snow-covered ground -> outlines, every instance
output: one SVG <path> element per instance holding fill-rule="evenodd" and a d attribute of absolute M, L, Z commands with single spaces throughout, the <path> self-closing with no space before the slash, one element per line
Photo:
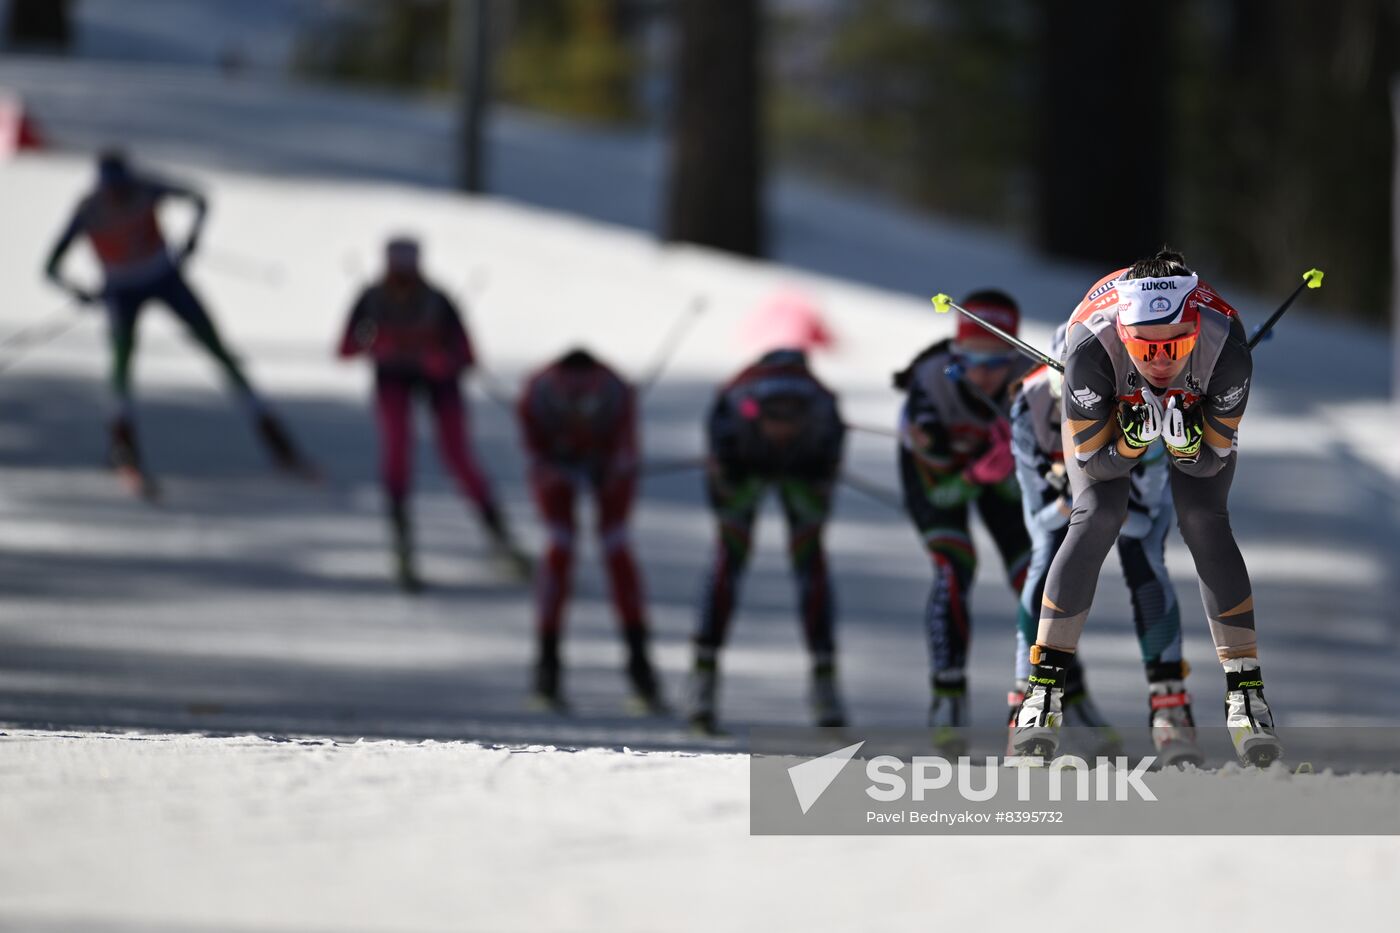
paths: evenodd
<path fill-rule="evenodd" d="M 748 836 L 748 768 L 744 756 L 488 747 L 461 743 L 358 742 L 15 732 L 0 738 L 0 927 L 19 930 L 569 930 L 976 929 L 1025 923 L 1179 931 L 1223 929 L 1317 930 L 1339 922 L 1369 926 L 1393 915 L 1400 846 L 1393 837 L 1075 837 L 1035 842 L 1014 838 Z M 1302 802 L 1318 778 L 1267 782 L 1282 801 Z"/>
<path fill-rule="evenodd" d="M 781 284 L 799 282 L 823 303 L 842 346 L 816 364 L 855 422 L 889 427 L 897 404 L 887 374 L 948 328 L 910 288 L 957 291 L 994 281 L 1025 297 L 1036 343 L 1093 279 L 1093 271 L 1036 261 L 1013 243 L 792 186 L 779 193 L 779 256 L 881 283 L 884 288 L 657 243 L 641 232 L 498 200 L 356 179 L 272 159 L 234 169 L 210 164 L 222 111 L 184 113 L 213 136 L 158 151 L 172 170 L 207 187 L 215 202 L 204 249 L 191 275 L 256 378 L 331 476 L 316 490 L 271 478 L 237 413 L 162 310 L 148 313 L 137 371 L 145 443 L 168 492 L 159 509 L 129 501 L 103 469 L 103 333 L 95 315 L 0 375 L 0 724 L 0 838 L 23 841 L 0 850 L 0 923 L 39 929 L 266 925 L 293 929 L 620 928 L 985 923 L 1020 868 L 1026 845 L 1003 840 L 759 839 L 747 837 L 746 771 L 740 739 L 697 741 L 674 724 L 624 717 L 618 647 L 592 550 L 584 551 L 565 653 L 577 715 L 565 720 L 524 709 L 530 626 L 529 594 L 491 574 L 477 532 L 422 446 L 418 511 L 431 590 L 411 600 L 389 588 L 364 370 L 329 356 L 348 301 L 391 231 L 418 232 L 433 276 L 459 293 L 474 281 L 470 320 L 485 356 L 503 381 L 580 340 L 634 373 L 697 293 L 711 302 L 668 377 L 646 397 L 644 449 L 655 460 L 696 455 L 707 394 L 744 356 L 736 338 L 745 314 Z M 1390 356 L 1384 336 L 1296 313 L 1260 355 L 1231 512 L 1252 575 L 1271 699 L 1286 726 L 1392 721 L 1397 702 L 1397 492 L 1394 454 L 1384 450 Z M 1034 887 L 1056 912 L 1095 909 L 1173 929 L 1238 914 L 1294 929 L 1335 920 L 1335 906 L 1381 907 L 1400 852 L 1389 840 L 1138 840 L 1057 840 L 1067 868 Z M 829 538 L 841 605 L 842 678 L 857 725 L 918 726 L 928 697 L 920 620 L 929 567 L 903 517 L 845 490 Z M 803 722 L 804 665 L 776 519 L 767 516 L 725 666 L 724 712 L 734 724 Z M 678 693 L 710 531 L 695 474 L 649 477 L 636 521 L 664 675 Z M 38 279 L 43 253 L 91 171 L 78 156 L 38 155 L 0 166 L 1 336 L 62 304 Z M 38 63 L 4 62 L 0 84 L 24 74 L 68 104 L 67 124 L 87 144 L 132 101 L 148 101 L 156 139 L 198 81 L 151 83 L 140 69 L 78 80 Z M 1117 567 L 1109 562 L 1084 649 L 1099 704 L 1118 722 L 1141 721 L 1144 691 Z M 550 166 L 544 186 L 601 199 L 625 167 L 561 127 L 507 124 L 514 167 Z M 995 724 L 1010 671 L 1013 600 L 989 565 L 975 589 L 974 721 Z M 537 546 L 513 425 L 502 410 L 478 399 L 473 433 L 526 541 Z M 1169 562 L 1181 596 L 1200 719 L 1218 724 L 1220 688 L 1185 549 L 1173 538 Z M 890 441 L 855 434 L 850 472 L 893 489 Z M 322 740 L 105 736 L 87 728 L 402 740 L 351 745 Z M 318 151 L 351 154 L 375 139 L 361 127 L 352 137 L 325 132 Z M 257 95 L 247 92 L 243 130 L 261 120 Z M 1271 302 L 1230 293 L 1257 320 Z M 318 130 L 292 126 L 300 147 Z M 514 751 L 461 742 L 516 743 Z"/>

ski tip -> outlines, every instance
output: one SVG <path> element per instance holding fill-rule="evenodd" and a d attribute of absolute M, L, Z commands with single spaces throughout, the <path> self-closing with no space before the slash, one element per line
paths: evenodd
<path fill-rule="evenodd" d="M 1322 286 L 1324 274 L 1323 270 L 1317 268 L 1313 268 L 1304 273 L 1303 278 L 1309 289 L 1316 289 Z"/>
<path fill-rule="evenodd" d="M 1293 771 L 1294 774 L 1314 774 L 1314 768 L 1311 762 L 1305 761 L 1298 764 Z"/>
<path fill-rule="evenodd" d="M 937 313 L 946 313 L 950 310 L 951 302 L 950 296 L 944 293 L 940 293 L 933 296 L 931 300 Z"/>

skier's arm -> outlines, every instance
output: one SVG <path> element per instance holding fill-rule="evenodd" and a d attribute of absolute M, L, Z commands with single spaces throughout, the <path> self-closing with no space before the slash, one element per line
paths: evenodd
<path fill-rule="evenodd" d="M 208 201 L 202 192 L 187 186 L 164 180 L 151 179 L 146 182 L 153 188 L 159 198 L 171 197 L 189 201 L 193 206 L 195 213 L 186 242 L 180 253 L 181 258 L 188 257 L 196 251 L 202 232 L 208 209 Z"/>
<path fill-rule="evenodd" d="M 360 294 L 352 308 L 338 350 L 338 355 L 342 358 L 351 358 L 367 351 L 374 338 L 374 324 L 369 315 L 369 290 L 367 289 Z"/>
<path fill-rule="evenodd" d="M 458 308 L 445 294 L 440 296 L 444 308 L 442 342 L 443 346 L 453 363 L 463 368 L 469 368 L 476 363 L 475 351 Z"/>
<path fill-rule="evenodd" d="M 1219 472 L 1233 453 L 1239 424 L 1247 406 L 1252 365 L 1251 353 L 1244 341 L 1232 331 L 1215 365 L 1205 395 L 1186 417 L 1192 431 L 1200 430 L 1200 443 L 1195 458 L 1172 456 L 1173 464 L 1185 474 L 1198 477 L 1209 477 Z"/>
<path fill-rule="evenodd" d="M 44 274 L 49 281 L 83 301 L 90 300 L 92 296 L 87 292 L 64 278 L 61 271 L 62 262 L 67 252 L 77 238 L 83 231 L 83 211 L 81 206 L 73 215 L 51 249 L 45 264 Z"/>
<path fill-rule="evenodd" d="M 535 411 L 535 402 L 540 390 L 540 376 L 536 376 L 527 383 L 516 403 L 517 415 L 520 423 L 523 441 L 529 458 L 537 464 L 544 460 L 546 445 L 546 434 Z"/>
<path fill-rule="evenodd" d="M 1133 468 L 1141 451 L 1135 452 L 1123 441 L 1119 426 L 1114 371 L 1107 352 L 1097 338 L 1090 335 L 1071 351 L 1066 362 L 1063 402 L 1065 417 L 1071 434 L 1074 457 L 1089 478 L 1102 481 L 1126 476 Z"/>
<path fill-rule="evenodd" d="M 1033 414 L 1022 396 L 1018 396 L 1011 409 L 1012 451 L 1015 463 L 1015 475 L 1022 494 L 1023 514 L 1027 524 L 1049 530 L 1056 530 L 1068 522 L 1070 513 L 1068 500 L 1048 481 L 1053 469 L 1051 460 L 1040 447 L 1033 424 Z"/>

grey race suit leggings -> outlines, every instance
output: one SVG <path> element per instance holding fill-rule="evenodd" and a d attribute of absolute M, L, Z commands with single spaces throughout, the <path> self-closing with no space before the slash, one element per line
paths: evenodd
<path fill-rule="evenodd" d="M 1257 656 L 1252 593 L 1248 573 L 1229 522 L 1228 499 L 1238 455 L 1233 453 L 1218 473 L 1208 477 L 1191 477 L 1169 466 L 1169 477 L 1180 531 L 1194 559 L 1212 638 L 1220 660 Z M 1130 477 L 1101 481 L 1090 479 L 1073 456 L 1066 458 L 1066 470 L 1072 489 L 1073 507 L 1066 539 L 1051 564 L 1042 601 L 1036 642 L 1046 647 L 1073 652 L 1076 647 L 1095 594 L 1101 567 L 1118 536 L 1127 511 Z M 1073 437 L 1066 437 L 1067 448 L 1073 450 Z"/>

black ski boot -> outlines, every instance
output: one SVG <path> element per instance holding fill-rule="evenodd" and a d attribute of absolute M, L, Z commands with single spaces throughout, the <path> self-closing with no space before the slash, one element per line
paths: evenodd
<path fill-rule="evenodd" d="M 811 674 L 809 701 L 815 725 L 820 728 L 844 728 L 847 723 L 847 716 L 837 683 L 835 662 L 830 656 L 814 658 Z"/>
<path fill-rule="evenodd" d="M 415 594 L 421 592 L 423 585 L 416 572 L 415 565 L 411 524 L 406 501 L 399 500 L 390 503 L 389 514 L 393 543 L 394 573 L 397 584 L 404 593 Z"/>
<path fill-rule="evenodd" d="M 539 652 L 533 673 L 532 705 L 544 710 L 561 714 L 569 712 L 569 706 L 562 693 L 562 673 L 559 654 L 558 635 L 541 635 L 539 642 Z"/>
<path fill-rule="evenodd" d="M 628 653 L 626 672 L 632 692 L 632 703 L 639 712 L 646 715 L 659 716 L 669 715 L 670 710 L 662 694 L 656 673 L 649 656 L 649 634 L 644 622 L 627 626 L 624 631 Z"/>

